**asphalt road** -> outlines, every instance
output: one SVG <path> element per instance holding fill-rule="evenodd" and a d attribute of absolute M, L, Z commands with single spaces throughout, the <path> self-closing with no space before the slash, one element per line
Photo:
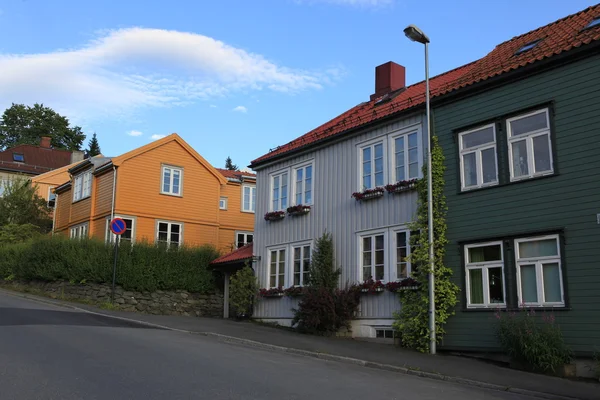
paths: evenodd
<path fill-rule="evenodd" d="M 60 400 L 83 399 L 170 399 L 344 399 L 433 399 L 437 400 L 472 399 L 492 399 L 523 400 L 532 398 L 509 393 L 492 391 L 356 366 L 229 344 L 207 337 L 145 327 L 113 319 L 70 310 L 0 293 L 0 400 L 56 399 Z"/>

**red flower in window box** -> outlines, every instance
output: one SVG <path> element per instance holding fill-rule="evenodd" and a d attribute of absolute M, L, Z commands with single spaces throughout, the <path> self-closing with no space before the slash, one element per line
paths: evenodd
<path fill-rule="evenodd" d="M 306 205 L 298 204 L 300 205 L 291 206 L 287 208 L 287 212 L 288 214 L 293 216 L 300 215 L 304 215 L 309 213 L 311 209 L 311 205 Z"/>
<path fill-rule="evenodd" d="M 388 282 L 385 286 L 387 290 L 394 293 L 403 290 L 414 290 L 418 288 L 419 284 L 415 279 L 409 277 L 399 281 L 393 282 Z"/>
<path fill-rule="evenodd" d="M 293 297 L 298 297 L 304 295 L 306 290 L 304 287 L 298 286 L 294 286 L 287 288 L 283 291 L 286 296 Z"/>
<path fill-rule="evenodd" d="M 399 181 L 393 184 L 389 184 L 385 186 L 385 190 L 389 193 L 398 193 L 415 189 L 416 188 L 416 184 L 418 181 L 418 179 L 413 179 L 409 180 L 405 180 Z"/>
<path fill-rule="evenodd" d="M 370 276 L 370 278 L 359 285 L 360 291 L 363 293 L 379 293 L 384 291 L 386 286 L 380 281 L 382 280 L 373 280 Z"/>
<path fill-rule="evenodd" d="M 357 200 L 357 201 L 366 200 L 377 198 L 383 196 L 386 190 L 382 187 L 376 187 L 372 189 L 367 189 L 361 192 L 354 192 L 351 196 Z"/>
<path fill-rule="evenodd" d="M 267 221 L 277 221 L 283 219 L 285 216 L 285 212 L 283 211 L 272 211 L 274 212 L 269 212 L 265 214 L 264 219 Z"/>
<path fill-rule="evenodd" d="M 272 288 L 268 289 L 266 288 L 261 288 L 259 291 L 259 296 L 264 297 L 282 297 L 284 294 L 284 290 L 280 287 L 276 287 L 278 288 Z"/>

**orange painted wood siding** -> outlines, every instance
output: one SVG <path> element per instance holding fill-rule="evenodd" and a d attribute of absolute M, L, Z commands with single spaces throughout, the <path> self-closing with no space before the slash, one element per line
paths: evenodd
<path fill-rule="evenodd" d="M 55 231 L 60 230 L 67 229 L 69 225 L 71 208 L 72 194 L 71 189 L 61 192 L 58 196 L 58 200 L 56 204 L 55 213 Z"/>
<path fill-rule="evenodd" d="M 94 177 L 96 185 L 96 191 L 93 196 L 96 196 L 95 203 L 94 216 L 97 216 L 111 213 L 112 204 L 113 188 L 113 181 L 114 173 L 115 172 L 111 171 Z"/>
<path fill-rule="evenodd" d="M 91 206 L 92 202 L 91 197 L 89 197 L 82 200 L 72 203 L 71 210 L 70 221 L 70 225 L 73 225 L 88 221 L 90 220 L 91 212 Z"/>
<path fill-rule="evenodd" d="M 55 188 L 69 181 L 70 176 L 67 170 L 53 175 L 47 174 L 43 174 L 32 178 L 32 184 L 38 186 L 37 193 L 38 195 L 48 201 L 49 193 L 49 188 L 51 187 Z"/>

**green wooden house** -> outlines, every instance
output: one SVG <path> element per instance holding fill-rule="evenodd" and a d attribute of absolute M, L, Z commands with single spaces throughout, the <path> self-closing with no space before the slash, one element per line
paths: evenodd
<path fill-rule="evenodd" d="M 465 66 L 460 78 L 433 94 L 433 124 L 446 158 L 445 191 L 448 206 L 447 231 L 448 245 L 446 263 L 453 269 L 455 281 L 461 289 L 456 315 L 449 320 L 441 347 L 447 349 L 483 351 L 499 349 L 494 333 L 495 310 L 514 310 L 520 307 L 534 308 L 538 313 L 552 312 L 561 326 L 566 341 L 578 355 L 589 355 L 600 342 L 600 4 L 500 44 L 485 57 Z"/>

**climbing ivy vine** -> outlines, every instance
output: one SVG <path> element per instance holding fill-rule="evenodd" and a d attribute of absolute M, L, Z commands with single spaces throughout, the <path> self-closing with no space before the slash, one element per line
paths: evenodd
<path fill-rule="evenodd" d="M 428 226 L 427 179 L 422 179 L 417 182 L 418 202 L 417 218 L 410 226 L 410 231 L 415 232 L 411 236 L 411 253 L 408 258 L 413 268 L 412 277 L 420 283 L 417 289 L 398 291 L 402 306 L 401 310 L 394 315 L 395 321 L 393 325 L 399 335 L 403 345 L 424 352 L 428 352 L 430 343 L 428 279 L 429 269 Z M 444 327 L 449 317 L 454 314 L 454 307 L 457 303 L 459 290 L 458 286 L 451 281 L 452 270 L 444 265 L 445 247 L 447 243 L 446 234 L 446 224 L 445 220 L 447 209 L 444 193 L 444 156 L 437 137 L 433 135 L 432 142 L 432 180 L 434 243 L 434 263 L 436 319 L 436 335 L 438 343 L 445 332 Z M 427 177 L 427 165 L 423 169 L 423 175 Z"/>

